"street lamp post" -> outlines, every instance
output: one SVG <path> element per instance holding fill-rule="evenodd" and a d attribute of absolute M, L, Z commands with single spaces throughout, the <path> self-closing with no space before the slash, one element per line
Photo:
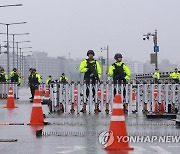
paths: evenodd
<path fill-rule="evenodd" d="M 0 23 L 2 25 L 6 25 L 7 27 L 7 33 L 6 31 L 7 35 L 7 72 L 9 78 L 10 76 L 9 63 L 9 26 L 11 25 L 20 24 L 24 24 L 27 22 L 20 22 L 18 23 Z"/>
<path fill-rule="evenodd" d="M 153 37 L 154 49 L 156 59 L 155 62 L 155 69 L 158 69 L 158 58 L 159 46 L 157 44 L 157 31 L 156 29 L 154 33 L 148 33 L 144 35 L 143 36 L 143 40 L 147 40 L 145 39 L 149 40 L 149 37 L 153 36 L 151 37 Z"/>
<path fill-rule="evenodd" d="M 34 51 L 25 51 L 27 52 L 22 52 L 22 75 L 23 79 L 25 75 L 25 58 L 24 53 L 32 53 Z"/>
<path fill-rule="evenodd" d="M 107 44 L 107 47 L 101 48 L 101 52 L 104 50 L 108 51 L 107 52 L 107 70 L 106 73 L 108 78 L 108 73 L 109 61 L 109 46 Z"/>
<path fill-rule="evenodd" d="M 13 69 L 15 66 L 15 36 L 18 35 L 28 35 L 30 33 L 20 33 L 16 34 L 8 34 L 8 35 L 12 35 L 13 37 L 13 42 L 12 40 L 13 46 Z M 7 35 L 7 33 L 0 33 L 1 34 L 6 34 Z M 9 42 L 10 44 L 10 41 Z"/>
<path fill-rule="evenodd" d="M 31 48 L 33 47 L 22 47 L 24 48 L 19 48 L 20 50 L 20 62 L 19 60 L 20 66 L 20 74 L 24 75 L 23 74 L 23 68 L 22 70 L 23 66 L 23 54 L 22 49 L 26 49 Z"/>
<path fill-rule="evenodd" d="M 13 42 L 9 41 L 9 43 L 16 43 L 17 47 L 17 70 L 19 67 L 19 51 L 20 47 L 19 49 L 19 43 L 24 43 L 29 42 L 31 41 L 23 41 Z M 5 42 L 7 42 L 6 40 Z"/>

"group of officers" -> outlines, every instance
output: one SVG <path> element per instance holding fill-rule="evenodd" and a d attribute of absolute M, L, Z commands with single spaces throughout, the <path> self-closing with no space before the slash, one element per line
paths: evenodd
<path fill-rule="evenodd" d="M 169 79 L 172 79 L 174 83 L 179 84 L 180 78 L 180 73 L 176 67 L 175 70 L 171 73 L 169 75 Z M 154 78 L 154 82 L 157 83 L 159 83 L 159 81 L 161 77 L 161 72 L 160 74 L 159 69 L 156 68 L 154 73 L 152 77 Z"/>
<path fill-rule="evenodd" d="M 82 73 L 84 73 L 84 80 L 87 85 L 91 84 L 90 83 L 90 82 L 94 85 L 98 82 L 100 81 L 101 73 L 102 72 L 101 67 L 98 61 L 94 59 L 95 54 L 93 50 L 88 50 L 87 55 L 87 59 L 84 60 L 80 63 L 79 70 Z M 120 53 L 116 53 L 118 54 L 115 54 L 114 59 L 116 60 L 109 68 L 108 75 L 113 78 L 113 82 L 115 83 L 119 83 L 119 84 L 123 83 L 123 84 L 127 83 L 130 79 L 131 72 L 129 68 L 126 64 L 122 63 L 122 56 Z M 36 69 L 30 67 L 29 84 L 32 96 L 30 99 L 32 101 L 34 97 L 34 93 L 35 89 L 37 89 L 39 84 L 41 83 L 41 75 L 36 72 Z M 63 72 L 59 79 L 59 82 L 62 83 L 67 83 L 68 79 L 65 75 Z M 48 85 L 53 82 L 54 82 L 52 76 L 50 75 L 46 81 L 47 86 Z M 82 109 L 81 112 L 85 113 L 86 111 L 86 104 L 87 99 L 85 101 Z M 99 110 L 99 106 L 97 103 L 95 106 L 95 112 L 102 112 Z M 90 97 L 89 96 L 89 92 L 90 93 L 89 89 L 87 86 L 86 93 L 86 98 Z M 92 89 L 93 97 L 94 99 L 95 93 L 95 89 L 94 87 Z M 114 96 L 116 92 L 114 89 Z M 125 92 L 126 91 L 122 92 L 125 93 Z"/>
<path fill-rule="evenodd" d="M 87 85 L 91 82 L 93 85 L 99 81 L 100 81 L 101 71 L 102 73 L 101 67 L 98 61 L 94 59 L 95 54 L 93 50 L 88 50 L 87 53 L 87 59 L 84 60 L 80 63 L 79 70 L 82 73 L 84 73 L 84 80 Z M 125 84 L 130 80 L 131 72 L 128 66 L 122 62 L 122 54 L 118 53 L 117 52 L 114 56 L 115 61 L 109 68 L 108 72 L 108 76 L 113 78 L 113 83 L 116 84 Z M 35 89 L 38 89 L 39 84 L 40 84 L 42 79 L 41 75 L 37 72 L 35 68 L 30 68 L 29 71 L 29 76 L 28 81 L 29 79 L 29 84 L 32 96 L 30 99 L 33 101 Z M 16 68 L 15 67 L 11 73 L 11 82 L 18 82 L 19 85 L 21 82 L 21 78 Z M 174 83 L 179 83 L 180 78 L 180 74 L 176 68 L 174 72 L 169 75 L 171 76 L 168 76 L 176 82 Z M 4 73 L 4 69 L 2 67 L 0 70 L 0 82 L 7 82 L 8 80 L 8 76 Z M 153 77 L 155 81 L 155 83 L 158 83 L 160 76 L 158 69 L 156 69 L 153 75 Z M 63 83 L 67 83 L 68 82 L 68 78 L 66 77 L 64 73 L 63 72 L 59 79 L 59 82 Z M 46 81 L 47 86 L 48 85 L 53 82 L 54 82 L 52 76 L 50 75 Z M 81 112 L 86 112 L 86 102 L 85 102 Z M 88 99 L 89 95 L 89 89 L 87 86 L 86 92 L 86 96 Z M 95 109 L 99 112 L 98 104 L 96 104 Z M 92 90 L 93 94 L 93 98 L 95 94 L 95 89 L 93 88 Z M 114 96 L 116 93 L 116 88 L 114 91 Z M 125 95 L 125 89 L 122 94 Z"/>
<path fill-rule="evenodd" d="M 29 74 L 28 81 L 30 82 L 28 82 L 30 89 L 32 97 L 29 98 L 31 103 L 32 102 L 33 102 L 35 90 L 38 89 L 39 85 L 41 84 L 42 76 L 37 72 L 35 68 L 30 68 L 29 70 Z M 59 82 L 66 83 L 68 82 L 68 78 L 66 77 L 64 73 L 63 72 L 59 79 Z M 47 80 L 46 79 L 46 84 L 48 85 L 54 82 L 52 77 L 50 74 Z"/>
<path fill-rule="evenodd" d="M 21 84 L 22 80 L 19 73 L 16 68 L 13 68 L 13 69 L 10 74 L 10 78 L 9 80 L 8 76 L 9 75 L 5 74 L 5 71 L 3 67 L 1 67 L 0 70 L 0 83 L 3 82 L 8 82 L 10 80 L 11 82 L 18 83 L 18 86 Z"/>

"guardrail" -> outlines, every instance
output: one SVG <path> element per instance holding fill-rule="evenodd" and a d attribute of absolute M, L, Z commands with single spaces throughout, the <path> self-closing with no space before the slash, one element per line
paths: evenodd
<path fill-rule="evenodd" d="M 99 84 L 94 84 L 96 85 L 81 83 L 80 82 L 76 83 L 73 82 L 69 84 L 55 83 L 50 84 L 50 102 L 49 107 L 51 112 L 70 112 L 74 111 L 79 113 L 84 103 L 86 103 L 88 112 L 91 113 L 97 104 L 102 112 L 107 111 L 111 112 L 115 92 L 121 94 L 124 105 L 128 107 L 128 114 L 136 112 L 141 115 L 144 112 L 148 112 L 152 113 L 155 112 L 155 108 L 158 104 L 157 112 L 161 112 L 161 104 L 165 105 L 164 106 L 165 113 L 176 113 L 180 106 L 180 89 L 179 84 L 134 84 L 130 83 L 126 84 L 113 84 L 110 82 L 102 82 Z M 87 96 L 87 91 L 89 91 L 89 96 Z M 92 96 L 94 92 L 94 97 Z"/>
<path fill-rule="evenodd" d="M 11 82 L 4 82 L 6 83 L 2 82 L 0 84 L 0 98 L 2 99 L 6 99 L 8 94 L 9 87 L 12 87 L 13 89 L 14 98 L 17 99 L 18 99 L 18 89 L 19 89 L 17 85 L 19 84 L 14 82 L 13 83 Z"/>

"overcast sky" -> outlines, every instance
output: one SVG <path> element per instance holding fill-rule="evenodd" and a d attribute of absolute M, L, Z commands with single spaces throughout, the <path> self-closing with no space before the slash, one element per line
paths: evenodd
<path fill-rule="evenodd" d="M 32 43 L 25 43 L 21 44 L 21 47 L 33 46 L 33 51 L 44 51 L 48 53 L 48 55 L 53 57 L 60 56 L 66 56 L 68 59 L 68 52 L 71 52 L 71 58 L 86 57 L 87 50 L 92 49 L 96 52 L 96 57 L 101 55 L 106 56 L 106 52 L 101 53 L 101 47 L 109 46 L 110 53 L 110 57 L 113 57 L 116 52 L 121 52 L 125 57 L 144 62 L 150 59 L 150 55 L 153 51 L 153 43 L 152 38 L 148 41 L 142 41 L 143 35 L 149 32 L 154 33 L 156 28 L 158 31 L 158 45 L 160 46 L 159 59 L 168 59 L 173 63 L 180 61 L 180 8 L 179 10 L 180 0 L 0 0 L 0 5 L 22 3 L 23 7 L 16 7 L 0 8 L 0 22 L 9 23 L 26 21 L 28 24 L 20 25 L 13 25 L 9 27 L 9 33 L 20 33 L 29 32 L 30 36 L 16 36 L 15 41 L 21 41 L 30 40 Z M 0 32 L 6 32 L 6 26 L 0 25 Z M 4 44 L 1 42 L 7 38 L 0 34 L 0 43 Z M 28 51 L 28 49 L 24 49 L 24 51 Z"/>

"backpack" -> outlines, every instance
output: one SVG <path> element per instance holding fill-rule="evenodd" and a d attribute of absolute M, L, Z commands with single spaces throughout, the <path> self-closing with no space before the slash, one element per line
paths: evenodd
<path fill-rule="evenodd" d="M 90 63 L 89 59 L 86 59 L 87 63 L 87 66 L 88 70 L 85 74 L 85 78 L 84 76 L 85 80 L 91 80 L 89 79 L 94 80 L 99 80 L 97 69 L 96 60 L 93 61 L 95 62 Z"/>
<path fill-rule="evenodd" d="M 116 81 L 120 81 L 123 80 L 124 82 L 126 74 L 124 71 L 123 67 L 124 63 L 121 64 L 121 66 L 116 65 L 116 64 L 115 62 L 112 66 L 116 67 L 115 68 L 113 71 L 114 75 L 113 74 L 113 79 L 116 83 Z"/>

